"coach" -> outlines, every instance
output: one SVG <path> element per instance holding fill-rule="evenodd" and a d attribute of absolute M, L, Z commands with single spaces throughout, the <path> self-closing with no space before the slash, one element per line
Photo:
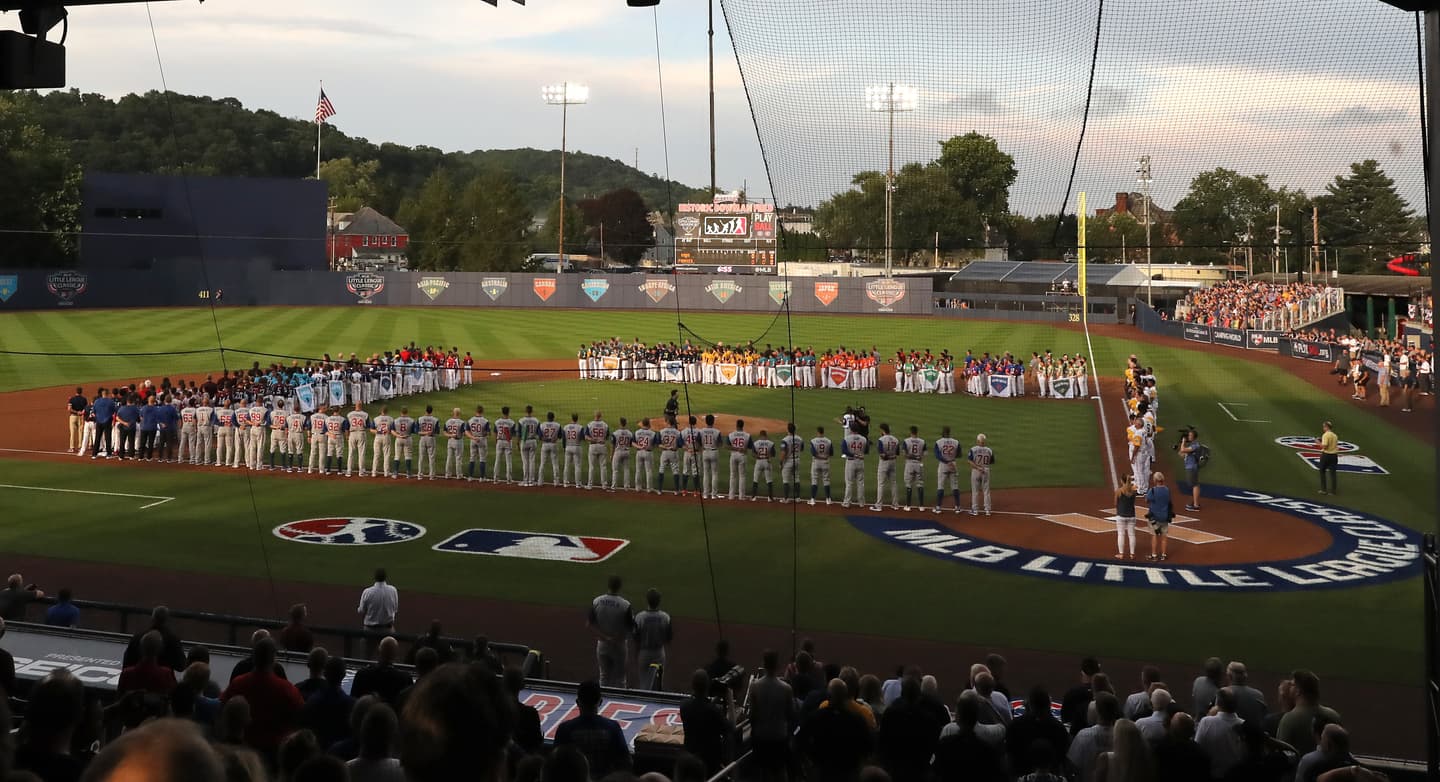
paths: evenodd
<path fill-rule="evenodd" d="M 373 585 L 365 589 L 362 593 L 357 611 L 363 617 L 362 622 L 367 635 L 367 652 L 373 652 L 379 636 L 393 631 L 396 615 L 398 611 L 398 590 L 387 582 L 387 574 L 385 568 L 376 568 Z"/>
<path fill-rule="evenodd" d="M 68 451 L 75 451 L 78 443 L 82 441 L 84 428 L 85 410 L 89 403 L 88 399 L 84 396 L 82 388 L 77 387 L 73 396 L 68 399 L 67 406 L 68 419 L 67 426 L 69 438 Z"/>
<path fill-rule="evenodd" d="M 111 436 L 116 409 L 116 401 L 111 397 L 108 389 L 102 388 L 99 396 L 95 401 L 92 408 L 96 425 L 95 440 L 92 450 L 92 459 L 97 458 L 103 444 L 107 456 L 113 455 Z"/>

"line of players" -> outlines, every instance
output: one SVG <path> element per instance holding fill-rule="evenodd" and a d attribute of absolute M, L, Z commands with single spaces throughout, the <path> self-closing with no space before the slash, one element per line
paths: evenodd
<path fill-rule="evenodd" d="M 1137 489 L 1142 493 L 1148 490 L 1153 464 L 1156 458 L 1155 441 L 1156 434 L 1161 430 L 1158 424 L 1158 391 L 1152 368 L 1141 366 L 1138 357 L 1132 354 L 1128 359 L 1125 371 L 1125 403 L 1128 415 L 1128 424 L 1125 433 L 1129 458 Z"/>
<path fill-rule="evenodd" d="M 411 417 L 406 406 L 394 417 L 384 405 L 373 418 L 358 402 L 347 414 L 323 407 L 308 415 L 292 409 L 289 400 L 275 400 L 273 407 L 202 403 L 182 408 L 178 457 L 183 462 L 221 466 L 365 477 L 368 445 L 371 477 L 435 479 L 438 450 L 445 449 L 443 478 L 543 486 L 548 467 L 551 486 L 663 493 L 668 470 L 675 493 L 721 500 L 720 467 L 722 446 L 729 456 L 728 499 L 757 501 L 763 485 L 766 501 L 774 501 L 773 461 L 779 458 L 783 502 L 801 501 L 801 459 L 808 450 L 810 465 L 809 505 L 832 503 L 831 459 L 844 462 L 842 507 L 865 504 L 865 459 L 873 447 L 878 456 L 876 495 L 871 510 L 882 510 L 887 487 L 893 510 L 925 506 L 924 465 L 928 445 L 913 425 L 903 442 L 883 422 L 875 442 L 851 427 L 836 447 L 821 425 L 807 442 L 791 423 L 778 443 L 763 429 L 752 437 L 741 418 L 727 436 L 714 426 L 715 416 L 707 415 L 702 428 L 694 415 L 684 429 L 667 423 L 657 431 L 646 417 L 634 431 L 623 416 L 613 430 L 600 411 L 585 425 L 574 412 L 563 426 L 550 411 L 542 422 L 528 404 L 517 421 L 505 406 L 496 420 L 488 420 L 482 404 L 466 419 L 458 407 L 442 422 L 428 405 L 423 416 Z M 954 512 L 961 512 L 958 465 L 962 457 L 971 469 L 971 514 L 991 513 L 990 470 L 996 458 L 983 433 L 964 454 L 946 426 L 932 447 L 937 469 L 934 513 L 941 513 L 947 488 L 952 494 Z M 902 462 L 905 503 L 900 504 L 896 468 Z M 491 438 L 494 442 L 494 475 L 489 472 Z M 515 452 L 519 451 L 520 473 L 515 472 Z"/>

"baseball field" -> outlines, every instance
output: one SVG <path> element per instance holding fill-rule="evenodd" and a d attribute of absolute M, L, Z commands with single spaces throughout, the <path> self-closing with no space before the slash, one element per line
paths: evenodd
<path fill-rule="evenodd" d="M 611 571 L 625 575 L 632 594 L 656 585 L 684 632 L 709 638 L 741 625 L 900 639 L 896 648 L 930 642 L 1196 666 L 1208 654 L 1244 660 L 1261 672 L 1311 666 L 1323 676 L 1397 684 L 1417 682 L 1421 663 L 1420 572 L 1411 548 L 1435 519 L 1430 403 L 1407 426 L 1339 396 L 1316 366 L 1278 357 L 1158 342 L 1122 327 L 1082 330 L 1052 325 L 891 317 L 716 315 L 660 313 L 528 312 L 349 307 L 194 309 L 0 313 L 0 509 L 0 568 L 6 556 L 142 566 L 195 582 L 224 577 L 257 585 L 226 605 L 185 605 L 185 595 L 153 595 L 188 608 L 257 611 L 280 599 L 264 580 L 329 588 L 363 586 L 372 567 L 383 564 L 406 594 L 511 604 L 540 617 L 570 616 L 576 666 L 586 661 L 581 611 Z M 184 377 L 327 354 L 368 356 L 407 343 L 457 346 L 477 357 L 476 384 L 402 400 L 412 411 L 534 406 L 557 416 L 658 417 L 671 384 L 579 380 L 573 367 L 577 343 L 614 336 L 653 342 L 685 339 L 806 345 L 950 350 L 1085 353 L 1101 375 L 1099 400 L 1002 399 L 893 393 L 884 367 L 879 391 L 687 386 L 681 413 L 734 415 L 773 426 L 793 419 L 802 433 L 833 426 L 846 405 L 861 404 L 898 431 L 915 424 L 930 442 L 946 424 L 965 445 L 982 431 L 996 451 L 994 517 L 840 509 L 841 471 L 834 473 L 836 505 L 816 507 L 454 482 L 342 478 L 89 460 L 66 454 L 64 403 L 77 384 Z M 1114 562 L 1112 473 L 1125 471 L 1119 376 L 1131 352 L 1153 367 L 1160 382 L 1159 469 L 1178 477 L 1173 430 L 1190 423 L 1213 450 L 1201 513 L 1181 514 L 1168 563 Z M 621 539 L 628 542 L 600 565 L 473 554 L 431 548 L 468 528 Z M 384 546 L 306 545 L 271 533 L 287 521 L 337 517 L 389 518 L 423 527 L 424 535 Z M 1339 496 L 1318 497 L 1316 470 L 1285 437 L 1316 435 L 1326 419 L 1375 468 L 1341 473 Z M 534 624 L 485 626 L 492 638 L 522 640 Z M 404 614 L 401 623 L 419 630 L 428 617 Z M 874 464 L 867 466 L 867 507 L 874 494 Z M 339 624 L 354 621 L 344 614 L 316 619 Z"/>

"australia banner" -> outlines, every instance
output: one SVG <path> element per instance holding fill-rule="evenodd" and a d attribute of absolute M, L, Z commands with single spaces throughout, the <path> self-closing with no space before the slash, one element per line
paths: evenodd
<path fill-rule="evenodd" d="M 738 384 L 739 374 L 739 369 L 737 364 L 731 363 L 721 363 L 716 365 L 716 382 L 720 384 L 734 385 Z"/>

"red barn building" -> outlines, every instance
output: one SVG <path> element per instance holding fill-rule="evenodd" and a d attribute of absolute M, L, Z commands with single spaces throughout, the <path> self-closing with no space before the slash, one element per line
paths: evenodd
<path fill-rule="evenodd" d="M 409 240 L 408 232 L 392 220 L 370 207 L 362 207 L 359 211 L 352 213 L 336 213 L 333 217 L 327 242 L 332 269 L 402 270 L 408 267 L 406 252 Z"/>

